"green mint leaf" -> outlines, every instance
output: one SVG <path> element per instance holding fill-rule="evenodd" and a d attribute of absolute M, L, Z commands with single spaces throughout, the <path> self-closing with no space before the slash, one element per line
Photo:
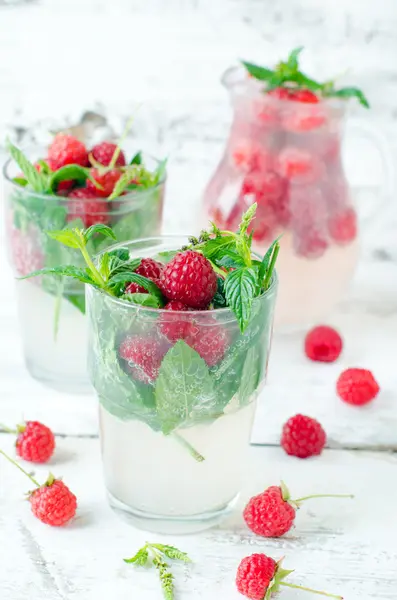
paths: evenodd
<path fill-rule="evenodd" d="M 267 81 L 274 75 L 274 71 L 271 70 L 246 61 L 242 61 L 242 65 L 245 67 L 249 74 L 255 78 L 262 81 Z"/>
<path fill-rule="evenodd" d="M 337 90 L 332 89 L 327 92 L 327 96 L 337 97 L 343 99 L 356 98 L 360 103 L 360 104 L 366 108 L 370 108 L 370 105 L 366 97 L 363 92 L 359 89 L 354 87 L 347 87 Z"/>
<path fill-rule="evenodd" d="M 187 563 L 192 562 L 187 553 L 180 551 L 178 548 L 168 545 L 153 543 L 151 543 L 150 546 L 155 548 L 162 552 L 164 555 L 173 560 L 179 560 Z"/>
<path fill-rule="evenodd" d="M 131 558 L 127 559 L 123 559 L 125 563 L 130 564 L 135 564 L 139 566 L 145 566 L 147 563 L 149 556 L 149 554 L 146 546 L 142 547 L 144 548 L 139 549 L 137 553 Z"/>
<path fill-rule="evenodd" d="M 164 179 L 166 173 L 166 169 L 168 161 L 167 157 L 166 159 L 161 160 L 154 173 L 153 178 L 153 184 L 157 184 Z"/>
<path fill-rule="evenodd" d="M 135 165 L 133 164 L 140 165 L 142 164 L 142 152 L 140 151 L 133 156 L 130 162 L 130 165 Z"/>
<path fill-rule="evenodd" d="M 153 559 L 153 564 L 156 568 L 158 570 L 162 588 L 163 594 L 165 600 L 174 600 L 174 592 L 173 577 L 172 573 L 168 570 L 168 564 L 156 555 Z"/>
<path fill-rule="evenodd" d="M 80 281 L 88 284 L 95 285 L 95 281 L 91 277 L 84 269 L 79 268 L 72 265 L 64 265 L 66 266 L 50 267 L 41 269 L 34 271 L 29 274 L 22 277 L 18 277 L 17 279 L 25 279 L 41 275 L 49 275 L 66 276 L 71 277 Z"/>
<path fill-rule="evenodd" d="M 156 382 L 155 392 L 157 412 L 160 419 L 163 433 L 168 434 L 180 425 L 188 423 L 207 411 L 215 401 L 213 383 L 207 365 L 197 352 L 188 346 L 183 340 L 179 340 L 167 353 L 162 362 Z"/>
<path fill-rule="evenodd" d="M 136 293 L 132 294 L 125 294 L 120 298 L 122 299 L 138 305 L 143 306 L 155 308 L 160 308 L 162 305 L 159 300 L 159 299 L 154 296 L 150 294 L 140 293 Z"/>
<path fill-rule="evenodd" d="M 53 171 L 52 171 L 50 167 L 46 161 L 42 159 L 38 159 L 37 163 L 41 168 L 41 173 L 45 174 L 46 175 L 51 175 Z"/>
<path fill-rule="evenodd" d="M 298 70 L 299 64 L 299 56 L 303 49 L 303 47 L 299 47 L 293 50 L 292 50 L 287 60 L 287 65 L 289 69 L 294 70 Z"/>
<path fill-rule="evenodd" d="M 162 260 L 160 261 L 166 264 L 170 262 L 178 253 L 178 251 L 177 251 L 171 250 L 173 251 L 165 251 L 159 252 L 157 256 Z"/>
<path fill-rule="evenodd" d="M 262 369 L 262 358 L 260 350 L 260 345 L 256 344 L 251 346 L 246 353 L 243 369 L 241 375 L 239 390 L 239 403 L 241 407 L 252 400 L 252 397 L 260 382 Z"/>
<path fill-rule="evenodd" d="M 107 284 L 111 287 L 117 284 L 126 283 L 136 283 L 141 286 L 145 289 L 152 295 L 156 297 L 162 306 L 164 304 L 163 300 L 163 296 L 161 291 L 154 282 L 150 280 L 143 276 L 133 272 L 119 272 L 114 275 L 112 275 Z"/>
<path fill-rule="evenodd" d="M 223 308 L 227 306 L 226 301 L 224 293 L 224 281 L 221 277 L 217 277 L 217 290 L 215 295 L 212 301 L 214 308 Z"/>
<path fill-rule="evenodd" d="M 234 236 L 225 235 L 225 236 L 218 237 L 208 240 L 203 246 L 199 248 L 201 253 L 207 258 L 212 260 L 216 260 L 218 256 L 222 256 L 226 249 L 230 249 L 235 247 L 236 241 Z"/>
<path fill-rule="evenodd" d="M 50 192 L 55 192 L 60 182 L 68 180 L 74 180 L 81 184 L 87 180 L 89 174 L 88 169 L 78 165 L 71 164 L 63 167 L 51 174 L 49 181 L 48 187 Z"/>
<path fill-rule="evenodd" d="M 19 166 L 29 184 L 35 192 L 42 193 L 47 190 L 47 177 L 40 173 L 23 153 L 23 152 L 11 143 L 8 139 L 6 145 L 9 152 L 12 158 Z"/>
<path fill-rule="evenodd" d="M 270 246 L 264 256 L 260 264 L 258 275 L 258 281 L 260 286 L 262 286 L 263 280 L 266 276 L 273 253 L 276 245 L 279 241 L 282 236 L 279 236 Z"/>
<path fill-rule="evenodd" d="M 308 77 L 304 73 L 298 72 L 288 77 L 287 81 L 293 82 L 297 83 L 299 87 L 302 87 L 310 90 L 314 92 L 318 91 L 322 91 L 324 85 Z"/>
<path fill-rule="evenodd" d="M 242 216 L 240 225 L 239 226 L 239 232 L 240 234 L 244 234 L 246 233 L 251 222 L 255 216 L 256 211 L 257 207 L 257 203 L 253 203 L 249 208 Z"/>
<path fill-rule="evenodd" d="M 245 266 L 245 262 L 242 256 L 236 252 L 232 250 L 228 249 L 223 249 L 223 257 L 215 259 L 218 266 L 222 266 L 228 268 L 235 268 L 241 266 Z"/>
<path fill-rule="evenodd" d="M 128 187 L 130 183 L 135 177 L 137 172 L 136 170 L 136 166 L 132 166 L 134 167 L 127 168 L 122 175 L 115 185 L 112 193 L 108 199 L 113 200 L 121 195 Z"/>
<path fill-rule="evenodd" d="M 51 238 L 56 240 L 66 246 L 77 249 L 81 249 L 82 245 L 84 245 L 84 233 L 76 229 L 62 229 L 64 230 L 47 231 L 47 235 Z"/>
<path fill-rule="evenodd" d="M 113 250 L 108 252 L 109 255 L 112 259 L 112 257 L 116 257 L 121 261 L 127 261 L 129 258 L 129 249 L 126 247 L 120 247 L 122 248 L 117 248 Z"/>
<path fill-rule="evenodd" d="M 101 234 L 106 237 L 116 240 L 116 237 L 111 227 L 100 223 L 98 223 L 91 226 L 83 233 L 84 239 L 86 244 L 94 234 Z"/>
<path fill-rule="evenodd" d="M 257 286 L 257 273 L 255 269 L 250 267 L 243 267 L 231 272 L 227 275 L 224 284 L 225 296 L 228 304 L 233 311 L 238 321 L 242 334 L 249 323 L 252 307 L 252 302 L 256 294 Z"/>
<path fill-rule="evenodd" d="M 266 290 L 269 286 L 271 282 L 275 266 L 279 252 L 280 248 L 278 241 L 274 246 L 270 261 L 265 277 L 263 284 L 263 286 Z"/>
<path fill-rule="evenodd" d="M 83 314 L 85 314 L 86 310 L 85 301 L 85 295 L 84 293 L 78 294 L 79 293 L 73 294 L 69 294 L 65 293 L 64 298 L 68 301 L 74 306 Z"/>
<path fill-rule="evenodd" d="M 29 182 L 25 179 L 21 177 L 16 177 L 12 179 L 16 184 L 22 187 L 25 187 Z"/>

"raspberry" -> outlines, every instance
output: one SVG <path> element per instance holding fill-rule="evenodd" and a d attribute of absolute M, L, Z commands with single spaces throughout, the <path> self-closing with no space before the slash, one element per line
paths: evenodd
<path fill-rule="evenodd" d="M 371 371 L 360 368 L 349 368 L 342 372 L 338 378 L 336 386 L 337 392 L 341 399 L 346 403 L 358 406 L 364 405 L 370 402 L 378 395 L 380 388 Z"/>
<path fill-rule="evenodd" d="M 96 145 L 92 148 L 91 153 L 94 159 L 99 163 L 105 166 L 109 166 L 110 163 L 117 148 L 116 144 L 109 142 L 105 141 L 101 143 Z M 120 150 L 115 165 L 120 167 L 126 165 L 125 154 Z"/>
<path fill-rule="evenodd" d="M 287 181 L 273 171 L 263 171 L 265 172 L 251 173 L 244 179 L 241 191 L 242 195 L 256 194 L 258 203 L 279 199 L 285 192 Z"/>
<path fill-rule="evenodd" d="M 164 268 L 161 274 L 160 281 L 160 286 L 165 296 L 170 300 L 178 300 L 192 308 L 201 309 L 207 307 L 215 295 L 217 288 L 217 277 L 209 261 L 202 255 L 191 250 L 177 254 Z"/>
<path fill-rule="evenodd" d="M 162 333 L 169 341 L 174 342 L 181 339 L 184 339 L 192 334 L 192 329 L 194 325 L 192 321 L 188 319 L 184 320 L 178 315 L 165 314 L 160 319 L 160 329 Z M 184 312 L 193 310 L 191 308 L 179 301 L 170 301 L 165 305 L 164 310 L 169 311 L 178 311 Z"/>
<path fill-rule="evenodd" d="M 354 240 L 357 236 L 357 218 L 355 210 L 352 208 L 348 208 L 343 212 L 331 218 L 328 223 L 329 233 L 332 239 L 337 243 L 342 245 L 347 244 Z"/>
<path fill-rule="evenodd" d="M 101 174 L 97 169 L 91 169 L 91 175 L 97 183 L 101 185 L 102 189 L 98 188 L 88 178 L 86 184 L 88 189 L 96 194 L 96 196 L 105 197 L 103 198 L 109 197 L 112 193 L 117 182 L 120 178 L 122 173 L 119 170 L 115 169 L 108 170 Z"/>
<path fill-rule="evenodd" d="M 44 463 L 50 459 L 55 449 L 55 438 L 53 433 L 48 427 L 37 421 L 27 421 L 26 424 L 17 427 L 18 435 L 16 445 L 16 452 L 24 460 L 36 463 Z"/>
<path fill-rule="evenodd" d="M 135 378 L 146 383 L 150 383 L 156 380 L 162 360 L 167 350 L 160 342 L 154 338 L 137 336 L 127 336 L 120 345 L 119 350 L 119 356 L 128 363 L 131 371 Z"/>
<path fill-rule="evenodd" d="M 43 268 L 45 260 L 44 255 L 40 247 L 40 237 L 39 233 L 34 226 L 29 226 L 26 232 L 18 229 L 11 223 L 9 226 L 10 243 L 12 260 L 16 271 L 19 275 L 24 276 L 36 270 Z"/>
<path fill-rule="evenodd" d="M 269 91 L 266 95 L 276 98 L 280 100 L 289 100 L 291 95 L 291 91 L 287 88 L 280 87 Z"/>
<path fill-rule="evenodd" d="M 107 224 L 109 221 L 109 217 L 108 210 L 109 206 L 108 202 L 98 197 L 95 192 L 87 187 L 88 188 L 79 188 L 72 191 L 68 196 L 68 201 L 67 206 L 68 212 L 67 217 L 67 221 L 73 221 L 76 219 L 81 219 L 86 228 L 97 223 Z"/>
<path fill-rule="evenodd" d="M 264 600 L 268 589 L 275 576 L 277 569 L 277 564 L 275 560 L 263 554 L 254 554 L 250 556 L 243 558 L 237 570 L 236 581 L 237 590 L 242 594 L 252 600 Z"/>
<path fill-rule="evenodd" d="M 42 486 L 32 492 L 29 499 L 31 504 L 31 508 L 34 515 L 41 521 L 46 524 L 53 526 L 63 526 L 75 516 L 77 505 L 77 501 L 76 497 L 62 481 L 55 479 L 50 475 L 48 481 Z"/>
<path fill-rule="evenodd" d="M 284 177 L 290 180 L 302 180 L 311 182 L 320 179 L 323 173 L 323 165 L 314 155 L 307 151 L 296 147 L 285 147 L 280 153 L 278 159 L 278 172 Z"/>
<path fill-rule="evenodd" d="M 64 195 L 72 189 L 76 181 L 72 180 L 65 180 L 60 182 L 57 186 L 57 194 L 62 195 Z"/>
<path fill-rule="evenodd" d="M 251 498 L 244 510 L 243 515 L 245 521 L 247 525 L 255 534 L 266 537 L 280 537 L 289 531 L 294 521 L 296 514 L 295 508 L 284 498 L 281 487 L 277 486 L 271 486 L 264 492 Z"/>
<path fill-rule="evenodd" d="M 304 89 L 298 90 L 290 90 L 289 92 L 288 99 L 294 101 L 305 103 L 319 103 L 319 98 L 312 91 Z"/>
<path fill-rule="evenodd" d="M 187 337 L 185 341 L 191 347 L 203 358 L 209 367 L 215 366 L 224 356 L 228 346 L 229 341 L 229 337 L 226 330 L 220 326 L 211 324 L 210 326 L 202 325 L 197 327 L 193 334 Z"/>
<path fill-rule="evenodd" d="M 305 353 L 308 358 L 314 361 L 325 362 L 333 362 L 340 356 L 342 349 L 342 338 L 336 330 L 328 326 L 317 326 L 307 333 L 305 340 Z"/>
<path fill-rule="evenodd" d="M 55 171 L 68 164 L 75 164 L 83 166 L 88 166 L 88 153 L 83 143 L 71 135 L 59 133 L 54 138 L 48 150 L 48 163 L 52 171 Z"/>
<path fill-rule="evenodd" d="M 254 171 L 261 171 L 271 167 L 273 160 L 270 154 L 266 149 L 259 145 L 254 143 L 250 140 L 239 140 L 233 150 L 232 156 L 234 164 L 242 171 L 248 173 Z"/>
<path fill-rule="evenodd" d="M 141 275 L 147 278 L 156 283 L 160 277 L 163 266 L 162 264 L 150 258 L 143 258 L 140 264 L 135 271 L 136 273 Z M 139 285 L 135 283 L 130 283 L 126 288 L 125 293 L 148 293 L 144 287 Z"/>
<path fill-rule="evenodd" d="M 301 458 L 307 458 L 312 456 L 321 454 L 326 442 L 326 434 L 319 422 L 312 418 L 298 414 L 289 419 L 283 426 L 281 441 L 281 445 L 287 454 Z"/>

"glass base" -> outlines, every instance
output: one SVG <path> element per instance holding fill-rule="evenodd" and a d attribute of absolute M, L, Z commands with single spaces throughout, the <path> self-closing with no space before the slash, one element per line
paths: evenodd
<path fill-rule="evenodd" d="M 171 534 L 180 535 L 196 533 L 216 526 L 232 512 L 238 499 L 238 494 L 227 504 L 216 510 L 189 516 L 176 516 L 162 515 L 144 512 L 127 505 L 116 498 L 109 492 L 107 492 L 110 507 L 122 518 L 138 528 L 151 532 L 162 534 Z"/>
<path fill-rule="evenodd" d="M 77 395 L 88 395 L 93 393 L 94 391 L 90 383 L 88 378 L 76 378 L 65 376 L 60 376 L 53 372 L 45 370 L 33 362 L 27 359 L 25 359 L 26 368 L 31 376 L 36 380 L 52 389 L 63 393 Z"/>

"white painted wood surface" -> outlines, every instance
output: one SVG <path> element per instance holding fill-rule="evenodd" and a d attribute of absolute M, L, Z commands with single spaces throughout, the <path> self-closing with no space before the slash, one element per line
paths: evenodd
<path fill-rule="evenodd" d="M 72 525 L 60 530 L 49 528 L 34 519 L 22 494 L 29 489 L 29 481 L 8 463 L 0 462 L 0 522 L 1 546 L 0 593 L 5 600 L 131 600 L 158 600 L 162 597 L 155 573 L 123 564 L 122 558 L 131 556 L 146 539 L 174 544 L 188 552 L 195 564 L 175 569 L 177 599 L 236 600 L 242 597 L 235 591 L 234 578 L 240 558 L 255 552 L 264 552 L 276 558 L 285 557 L 285 567 L 297 569 L 290 581 L 343 595 L 346 600 L 390 600 L 396 598 L 397 576 L 397 523 L 394 516 L 397 499 L 397 487 L 394 483 L 397 466 L 397 457 L 386 453 L 329 450 L 317 459 L 305 461 L 289 458 L 278 448 L 252 448 L 240 505 L 233 516 L 220 527 L 194 536 L 158 536 L 135 530 L 114 515 L 106 502 L 101 475 L 98 440 L 66 438 L 58 440 L 57 451 L 49 467 L 56 474 L 62 474 L 65 481 L 76 494 L 79 501 L 78 516 Z M 321 499 L 308 501 L 298 512 L 295 528 L 279 540 L 257 538 L 247 529 L 241 517 L 241 508 L 249 497 L 269 485 L 278 483 L 280 477 L 286 480 L 295 498 L 313 492 L 355 493 L 355 500 Z M 302 592 L 286 589 L 282 593 L 283 600 L 291 600 L 306 597 Z M 12 453 L 11 437 L 2 435 L 0 445 Z M 36 477 L 44 479 L 48 470 L 45 466 L 36 469 Z"/>

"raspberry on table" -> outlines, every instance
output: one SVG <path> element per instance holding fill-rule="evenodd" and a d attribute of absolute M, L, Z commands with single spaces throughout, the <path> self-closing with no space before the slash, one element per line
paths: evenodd
<path fill-rule="evenodd" d="M 217 290 L 217 277 L 209 261 L 201 254 L 188 249 L 187 251 L 179 253 L 163 268 L 160 279 L 160 286 L 164 294 L 168 300 L 177 300 L 182 302 L 191 308 L 202 309 L 207 307 L 214 297 Z"/>
<path fill-rule="evenodd" d="M 251 530 L 255 534 L 266 537 L 280 537 L 290 530 L 294 521 L 296 514 L 295 508 L 287 501 L 283 497 L 281 486 L 271 486 L 262 493 L 251 498 L 245 508 L 243 513 L 243 517 L 247 525 Z"/>
<path fill-rule="evenodd" d="M 306 458 L 321 454 L 326 442 L 326 433 L 319 422 L 312 418 L 301 414 L 297 414 L 289 419 L 283 426 L 281 441 L 281 445 L 287 454 L 301 458 Z"/>
<path fill-rule="evenodd" d="M 16 442 L 16 453 L 24 460 L 36 463 L 43 463 L 48 461 L 53 454 L 55 447 L 55 437 L 53 433 L 48 427 L 37 421 L 28 421 L 23 425 L 17 427 L 18 436 Z"/>
<path fill-rule="evenodd" d="M 66 165 L 73 164 L 84 166 L 89 166 L 88 155 L 85 145 L 79 140 L 73 136 L 68 134 L 59 133 L 54 138 L 48 149 L 48 163 L 52 171 L 55 171 Z"/>
<path fill-rule="evenodd" d="M 153 337 L 133 336 L 130 335 L 125 338 L 119 347 L 119 356 L 128 363 L 131 371 L 135 378 L 146 383 L 153 383 L 157 378 L 160 366 L 163 358 L 168 348 L 163 345 L 160 341 Z"/>
<path fill-rule="evenodd" d="M 162 264 L 155 260 L 150 258 L 143 258 L 140 264 L 135 271 L 138 274 L 143 276 L 157 284 L 163 268 Z M 125 290 L 125 293 L 133 294 L 136 293 L 149 293 L 144 287 L 133 282 L 128 284 Z"/>
<path fill-rule="evenodd" d="M 326 362 L 334 362 L 340 356 L 343 345 L 342 339 L 339 333 L 332 327 L 321 325 L 322 326 L 317 326 L 307 333 L 305 340 L 304 347 L 306 356 L 313 361 Z"/>
<path fill-rule="evenodd" d="M 101 174 L 98 169 L 91 169 L 91 175 L 96 182 L 100 185 L 102 189 L 96 187 L 93 182 L 88 179 L 86 183 L 88 189 L 93 192 L 98 196 L 105 198 L 109 197 L 112 193 L 117 182 L 120 178 L 122 174 L 121 170 L 115 169 L 108 170 Z"/>
<path fill-rule="evenodd" d="M 109 166 L 110 163 L 117 148 L 116 144 L 109 142 L 105 141 L 96 145 L 92 148 L 91 153 L 94 159 L 99 163 L 105 166 Z M 121 149 L 115 162 L 115 166 L 121 167 L 126 165 L 125 155 Z"/>
<path fill-rule="evenodd" d="M 239 592 L 251 600 L 264 600 L 268 589 L 277 571 L 277 564 L 275 560 L 263 554 L 253 554 L 242 559 L 238 568 L 236 578 L 236 587 Z"/>
<path fill-rule="evenodd" d="M 40 521 L 51 526 L 62 526 L 69 522 L 75 515 L 77 507 L 77 501 L 76 497 L 64 483 L 60 480 L 54 479 L 51 475 L 47 482 L 42 486 L 31 492 L 29 499 L 31 505 L 31 509 L 33 513 Z"/>
<path fill-rule="evenodd" d="M 78 188 L 74 190 L 68 195 L 67 208 L 67 221 L 73 221 L 80 218 L 86 228 L 98 223 L 108 224 L 110 218 L 108 213 L 109 203 L 101 198 L 99 198 L 95 192 L 87 187 L 88 188 Z"/>
<path fill-rule="evenodd" d="M 359 368 L 348 368 L 339 375 L 336 386 L 337 392 L 340 398 L 345 402 L 352 405 L 361 406 L 371 402 L 378 394 L 380 390 L 380 387 L 370 370 Z"/>

